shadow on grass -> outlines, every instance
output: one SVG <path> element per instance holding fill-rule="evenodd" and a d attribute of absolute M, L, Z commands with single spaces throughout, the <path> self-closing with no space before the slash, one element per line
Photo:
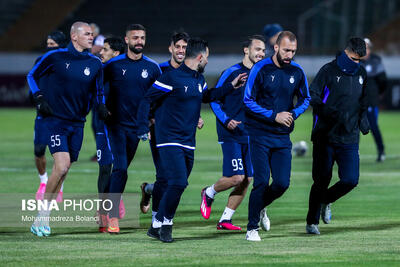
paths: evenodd
<path fill-rule="evenodd" d="M 396 228 L 400 228 L 400 220 L 399 222 L 395 222 L 391 221 L 393 222 L 369 225 L 345 226 L 341 226 L 325 225 L 321 227 L 321 224 L 319 228 L 321 235 L 334 235 L 339 233 L 354 232 L 366 232 L 373 231 L 388 230 Z M 295 233 L 291 235 L 300 236 L 306 236 L 305 229 L 303 233 Z"/>
<path fill-rule="evenodd" d="M 400 221 L 398 222 L 383 223 L 370 225 L 354 226 L 350 226 L 336 227 L 332 225 L 328 225 L 322 228 L 322 232 L 320 228 L 320 231 L 324 234 L 333 234 L 343 232 L 349 232 L 356 231 L 354 232 L 363 231 L 372 231 L 387 230 L 395 228 L 400 228 Z"/>

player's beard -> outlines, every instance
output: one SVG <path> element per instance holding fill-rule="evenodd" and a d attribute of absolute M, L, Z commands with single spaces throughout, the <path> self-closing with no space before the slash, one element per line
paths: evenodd
<path fill-rule="evenodd" d="M 182 60 L 179 60 L 177 56 L 179 55 L 174 55 L 173 57 L 174 61 L 178 64 L 181 64 L 184 60 L 184 56 Z"/>
<path fill-rule="evenodd" d="M 257 63 L 258 62 L 256 56 L 256 55 L 249 54 L 249 59 L 250 61 L 253 65 Z"/>
<path fill-rule="evenodd" d="M 290 65 L 291 59 L 289 59 L 289 63 L 284 62 L 279 52 L 277 52 L 277 60 L 280 66 L 282 67 L 286 67 Z M 285 59 L 288 60 L 288 58 Z"/>
<path fill-rule="evenodd" d="M 141 44 L 140 48 L 133 46 L 135 45 L 130 45 L 129 44 L 128 49 L 135 54 L 139 54 L 142 53 L 144 46 L 142 45 Z"/>
<path fill-rule="evenodd" d="M 205 68 L 205 64 L 204 66 L 200 64 L 199 63 L 197 70 L 199 73 L 204 73 Z"/>

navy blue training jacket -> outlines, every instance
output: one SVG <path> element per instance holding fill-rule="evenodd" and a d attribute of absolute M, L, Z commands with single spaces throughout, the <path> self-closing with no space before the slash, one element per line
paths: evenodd
<path fill-rule="evenodd" d="M 247 82 L 243 99 L 246 111 L 246 120 L 245 125 L 250 135 L 264 135 L 269 133 L 276 134 L 288 134 L 294 129 L 294 123 L 289 127 L 280 124 L 275 121 L 277 113 L 285 111 L 292 113 L 294 119 L 297 119 L 309 106 L 310 97 L 306 75 L 300 66 L 296 63 L 292 61 L 290 65 L 282 68 L 277 67 L 273 62 L 272 58 L 266 58 L 256 63 L 251 70 Z M 294 105 L 294 97 L 297 96 L 297 103 Z"/>

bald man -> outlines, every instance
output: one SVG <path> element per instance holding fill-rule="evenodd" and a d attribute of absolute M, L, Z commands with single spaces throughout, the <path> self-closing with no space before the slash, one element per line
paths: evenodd
<path fill-rule="evenodd" d="M 54 159 L 54 163 L 51 175 L 47 183 L 45 197 L 49 202 L 56 197 L 72 163 L 77 160 L 81 148 L 83 137 L 83 130 L 86 116 L 90 108 L 89 103 L 93 103 L 91 99 L 97 95 L 96 103 L 100 104 L 103 97 L 103 76 L 101 60 L 86 51 L 92 47 L 93 39 L 93 33 L 91 28 L 86 22 L 75 22 L 71 28 L 70 35 L 71 41 L 67 47 L 53 50 L 45 54 L 29 73 L 27 78 L 37 109 L 43 116 L 49 132 L 48 143 L 49 149 Z M 37 236 L 50 236 L 51 230 L 47 219 L 50 214 L 49 210 L 39 211 L 36 219 L 31 228 L 31 232 Z M 45 75 L 48 82 L 39 86 L 39 79 Z"/>

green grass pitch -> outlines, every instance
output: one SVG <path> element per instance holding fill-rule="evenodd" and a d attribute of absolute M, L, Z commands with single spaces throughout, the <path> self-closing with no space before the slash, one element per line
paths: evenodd
<path fill-rule="evenodd" d="M 182 197 L 174 222 L 174 243 L 165 244 L 147 237 L 146 232 L 151 220 L 151 214 L 140 215 L 140 228 L 121 229 L 121 235 L 99 234 L 95 225 L 91 228 L 52 228 L 54 235 L 47 238 L 37 238 L 30 233 L 28 228 L 0 228 L 0 266 L 59 266 L 63 265 L 84 266 L 88 265 L 109 266 L 217 266 L 264 266 L 268 265 L 285 266 L 400 266 L 400 112 L 380 112 L 380 123 L 386 147 L 387 159 L 384 163 L 376 163 L 376 149 L 371 135 L 362 137 L 360 146 L 361 172 L 359 185 L 352 192 L 333 204 L 333 221 L 328 225 L 320 224 L 321 236 L 310 236 L 305 234 L 305 219 L 311 182 L 311 148 L 305 157 L 293 159 L 290 189 L 269 207 L 268 212 L 271 222 L 271 232 L 260 232 L 262 242 L 249 242 L 245 240 L 245 232 L 225 232 L 216 230 L 216 224 L 225 206 L 229 191 L 216 195 L 210 220 L 203 220 L 199 211 L 201 188 L 215 182 L 221 175 L 222 153 L 217 141 L 214 115 L 206 109 L 201 112 L 206 124 L 204 128 L 197 132 L 197 149 L 195 153 L 195 164 L 189 180 L 189 185 Z M 35 113 L 33 109 L 0 109 L 0 193 L 32 193 L 36 191 L 39 181 L 34 167 L 33 154 L 33 122 Z M 77 193 L 94 193 L 97 189 L 97 164 L 89 161 L 95 150 L 94 138 L 87 122 L 85 133 L 85 138 L 78 162 L 73 164 L 65 184 L 64 192 Z M 130 167 L 126 192 L 139 192 L 139 185 L 144 181 L 154 181 L 154 169 L 147 143 L 141 143 L 136 156 Z M 296 121 L 296 126 L 291 138 L 293 142 L 305 140 L 309 143 L 312 118 L 309 111 Z M 245 229 L 247 218 L 248 195 L 233 217 L 235 223 Z M 49 173 L 53 161 L 47 152 Z M 333 182 L 337 180 L 336 167 Z"/>

